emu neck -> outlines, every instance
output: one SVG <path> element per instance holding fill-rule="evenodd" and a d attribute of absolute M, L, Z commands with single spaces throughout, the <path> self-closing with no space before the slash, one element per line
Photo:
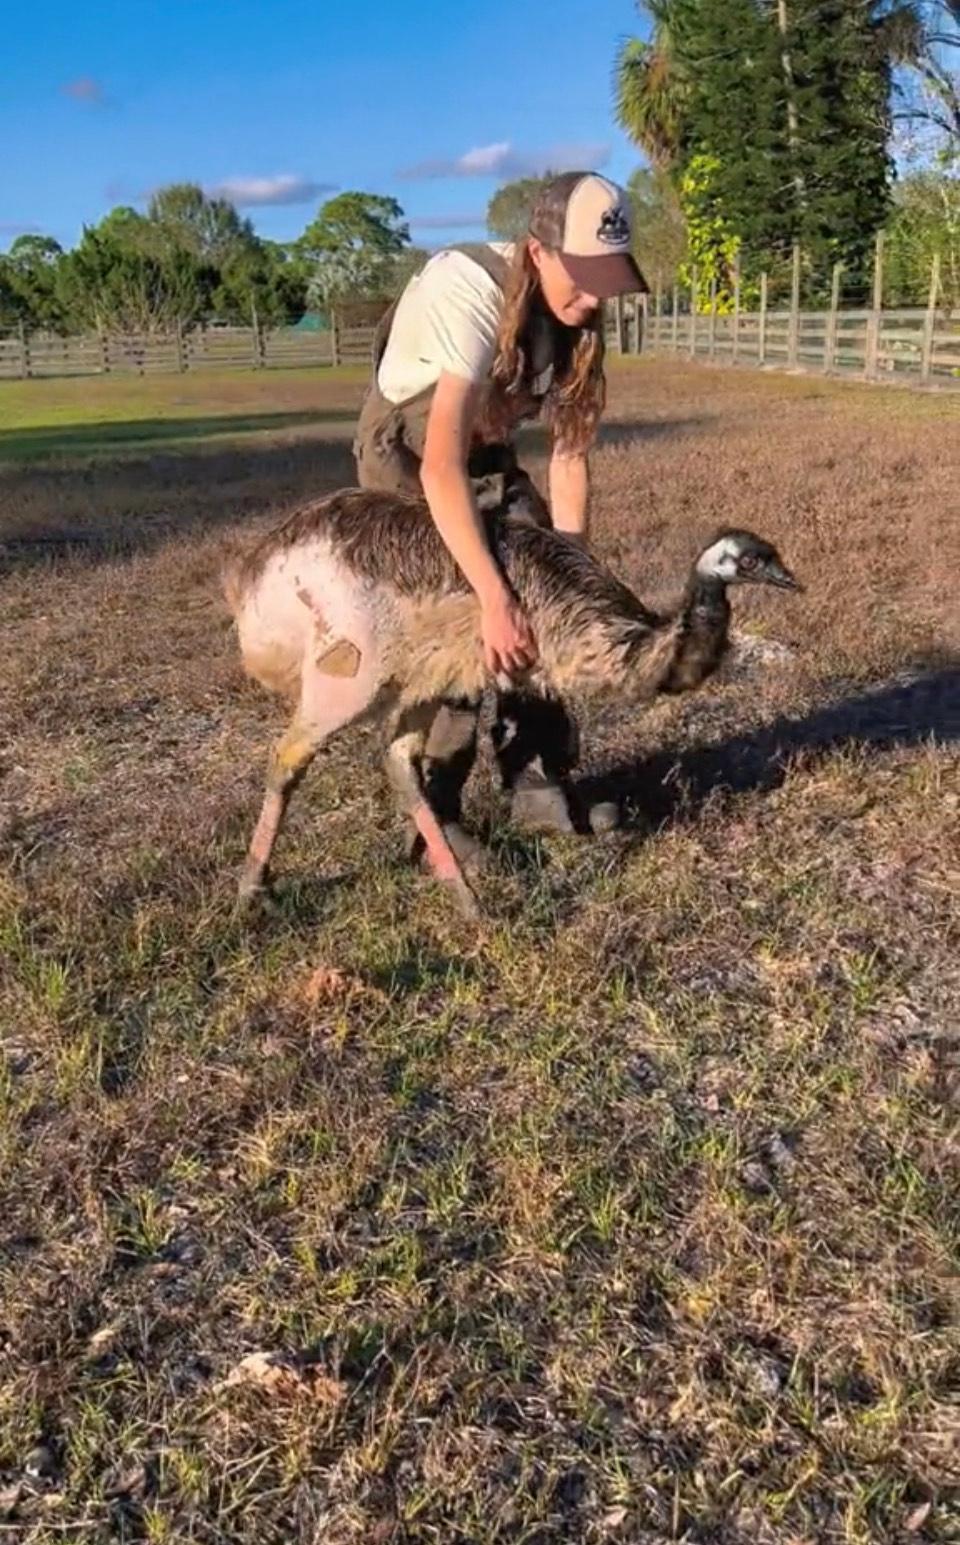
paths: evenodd
<path fill-rule="evenodd" d="M 730 614 L 726 582 L 715 576 L 701 574 L 695 571 L 689 581 L 682 605 L 676 619 L 675 649 L 673 662 L 665 690 L 673 692 L 689 690 L 697 686 L 716 669 L 727 646 Z"/>
<path fill-rule="evenodd" d="M 729 614 L 729 605 L 727 599 L 727 582 L 718 576 L 705 574 L 694 570 L 688 583 L 684 597 L 683 612 L 687 614 L 699 612 L 724 616 Z"/>

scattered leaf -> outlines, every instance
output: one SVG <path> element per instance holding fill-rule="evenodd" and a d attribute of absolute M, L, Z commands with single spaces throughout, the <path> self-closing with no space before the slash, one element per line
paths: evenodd
<path fill-rule="evenodd" d="M 324 1003 L 343 1001 L 356 996 L 363 996 L 385 1000 L 385 994 L 366 983 L 354 974 L 329 967 L 317 967 L 301 988 L 300 996 L 308 1007 L 315 1008 Z"/>
<path fill-rule="evenodd" d="M 904 1521 L 904 1529 L 910 1533 L 917 1533 L 926 1522 L 932 1510 L 932 1505 L 930 1501 L 925 1501 L 911 1511 Z"/>
<path fill-rule="evenodd" d="M 92 1334 L 88 1340 L 87 1347 L 88 1354 L 96 1358 L 113 1347 L 119 1334 L 123 1328 L 124 1322 L 122 1318 L 104 1325 Z"/>
<path fill-rule="evenodd" d="M 311 1364 L 299 1364 L 278 1353 L 257 1352 L 246 1355 L 231 1371 L 219 1387 L 254 1386 L 270 1394 L 288 1398 L 306 1394 L 323 1406 L 334 1408 L 342 1402 L 348 1392 L 345 1385 Z"/>

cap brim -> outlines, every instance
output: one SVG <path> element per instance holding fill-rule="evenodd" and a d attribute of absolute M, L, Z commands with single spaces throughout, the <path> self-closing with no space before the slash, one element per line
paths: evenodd
<path fill-rule="evenodd" d="M 649 293 L 649 287 L 632 255 L 626 253 L 580 256 L 561 252 L 559 256 L 566 271 L 582 291 L 601 300 L 609 299 L 621 294 L 640 293 Z"/>

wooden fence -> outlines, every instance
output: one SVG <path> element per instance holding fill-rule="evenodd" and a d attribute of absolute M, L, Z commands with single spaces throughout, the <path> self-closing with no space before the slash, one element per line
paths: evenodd
<path fill-rule="evenodd" d="M 940 263 L 932 263 L 927 303 L 924 307 L 885 308 L 883 304 L 883 236 L 877 242 L 871 305 L 853 310 L 840 305 L 842 271 L 839 265 L 833 271 L 829 305 L 807 310 L 801 307 L 801 253 L 794 248 L 790 301 L 786 307 L 770 307 L 768 276 L 761 275 L 758 310 L 741 309 L 740 277 L 735 277 L 731 310 L 720 312 L 715 284 L 705 311 L 695 272 L 690 289 L 663 293 L 659 285 L 653 297 L 618 303 L 614 335 L 623 353 L 628 351 L 641 329 L 639 319 L 631 327 L 630 307 L 643 312 L 643 344 L 653 351 L 755 366 L 856 375 L 872 380 L 900 380 L 909 385 L 960 387 L 960 309 L 940 305 Z"/>
<path fill-rule="evenodd" d="M 760 308 L 721 314 L 715 300 L 708 312 L 692 310 L 691 297 L 676 289 L 669 295 L 624 298 L 606 309 L 607 339 L 612 350 L 626 355 L 648 350 L 722 362 L 899 380 L 918 385 L 960 386 L 960 310 L 936 307 L 840 309 L 835 284 L 833 303 L 828 309 L 801 310 L 796 291 L 788 309 L 767 306 L 767 284 L 762 283 Z M 370 365 L 375 329 L 371 326 L 337 326 L 326 332 L 308 332 L 296 328 L 216 327 L 167 334 L 107 335 L 0 334 L 0 378 L 59 377 L 114 373 L 139 375 L 236 368 L 327 367 L 343 364 Z"/>
<path fill-rule="evenodd" d="M 206 328 L 162 334 L 91 334 L 67 336 L 25 332 L 0 334 L 0 378 L 60 377 L 114 373 L 139 375 L 234 368 L 320 367 L 344 364 L 369 364 L 375 331 L 372 326 L 335 327 L 330 331 L 309 332 L 289 327 L 268 330 L 255 326 Z"/>

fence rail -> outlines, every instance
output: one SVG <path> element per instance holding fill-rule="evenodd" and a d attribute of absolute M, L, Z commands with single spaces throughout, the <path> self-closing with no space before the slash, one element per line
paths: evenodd
<path fill-rule="evenodd" d="M 90 334 L 61 337 L 53 334 L 18 332 L 0 336 L 0 378 L 60 377 L 114 373 L 139 375 L 234 368 L 321 367 L 343 364 L 367 364 L 371 358 L 375 329 L 371 326 L 336 327 L 328 332 L 307 332 L 291 327 L 268 330 L 252 326 L 214 328 L 147 334 Z"/>
<path fill-rule="evenodd" d="M 960 309 L 930 311 L 924 307 L 892 310 L 822 311 L 764 310 L 729 315 L 684 313 L 672 307 L 668 310 L 649 307 L 643 335 L 648 349 L 726 362 L 864 376 L 868 379 L 900 379 L 920 385 L 960 386 Z"/>
<path fill-rule="evenodd" d="M 759 310 L 720 314 L 715 306 L 708 312 L 683 309 L 680 292 L 646 298 L 628 297 L 606 308 L 607 339 L 613 351 L 628 355 L 645 350 L 723 362 L 900 380 L 919 385 L 960 386 L 960 309 L 927 308 L 802 310 L 767 307 L 764 294 Z M 110 373 L 142 375 L 220 369 L 322 367 L 371 363 L 374 326 L 335 326 L 329 332 L 305 332 L 295 328 L 223 327 L 160 334 L 100 335 L 0 334 L 0 379 L 97 375 Z"/>

